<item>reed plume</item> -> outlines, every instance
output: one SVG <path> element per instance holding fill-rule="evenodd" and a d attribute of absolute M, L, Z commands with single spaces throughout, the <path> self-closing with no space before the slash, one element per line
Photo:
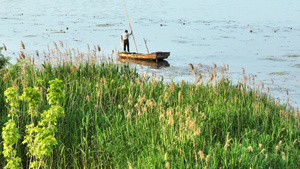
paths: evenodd
<path fill-rule="evenodd" d="M 195 136 L 199 136 L 201 131 L 200 132 L 200 128 L 197 128 L 197 129 L 194 133 Z"/>
<path fill-rule="evenodd" d="M 224 146 L 225 151 L 227 151 L 227 149 L 231 140 L 229 137 L 229 133 L 228 131 L 226 138 L 226 142 Z"/>
<path fill-rule="evenodd" d="M 3 48 L 6 52 L 7 50 L 7 49 L 4 43 L 3 44 Z"/>
<path fill-rule="evenodd" d="M 214 63 L 212 63 L 215 70 L 217 67 L 218 66 Z"/>
<path fill-rule="evenodd" d="M 53 42 L 56 50 L 57 48 L 58 50 L 58 47 L 56 43 L 57 42 Z"/>
<path fill-rule="evenodd" d="M 19 55 L 20 60 L 21 59 L 25 59 L 25 55 L 23 51 L 22 50 L 20 54 Z"/>
<path fill-rule="evenodd" d="M 39 58 L 39 53 L 37 49 L 36 52 L 36 54 Z"/>
<path fill-rule="evenodd" d="M 214 74 L 210 74 L 210 82 L 212 82 L 214 78 Z"/>
<path fill-rule="evenodd" d="M 167 161 L 165 165 L 166 168 L 170 168 L 170 163 Z"/>
<path fill-rule="evenodd" d="M 182 89 L 184 85 L 184 80 L 181 80 L 180 88 Z"/>
<path fill-rule="evenodd" d="M 223 61 L 223 65 L 225 72 L 227 69 L 225 63 Z"/>
<path fill-rule="evenodd" d="M 167 161 L 168 160 L 168 156 L 167 151 L 164 156 L 164 161 Z"/>
<path fill-rule="evenodd" d="M 295 145 L 298 141 L 298 139 L 296 139 L 293 141 L 293 145 Z"/>
<path fill-rule="evenodd" d="M 88 43 L 87 46 L 88 52 L 90 52 L 90 47 Z"/>
<path fill-rule="evenodd" d="M 203 152 L 201 151 L 198 152 L 199 157 L 201 160 L 205 160 L 205 156 Z"/>
<path fill-rule="evenodd" d="M 21 40 L 21 48 L 24 49 L 25 49 L 25 46 L 23 42 Z"/>
<path fill-rule="evenodd" d="M 59 40 L 60 46 L 63 47 L 64 47 L 63 42 Z"/>
<path fill-rule="evenodd" d="M 142 109 L 143 112 L 147 112 L 147 107 L 145 106 L 143 106 Z"/>
<path fill-rule="evenodd" d="M 156 81 L 156 77 L 154 77 L 152 83 L 152 85 L 155 85 Z"/>
<path fill-rule="evenodd" d="M 211 155 L 207 155 L 205 159 L 206 162 L 209 162 L 210 156 Z"/>
<path fill-rule="evenodd" d="M 161 80 L 163 83 L 164 79 L 164 76 L 161 76 Z"/>
<path fill-rule="evenodd" d="M 175 91 L 175 83 L 173 82 L 171 82 L 169 90 L 170 92 Z"/>
<path fill-rule="evenodd" d="M 263 148 L 260 152 L 259 154 L 262 154 L 267 150 Z"/>
<path fill-rule="evenodd" d="M 224 68 L 221 68 L 220 73 L 224 76 L 225 75 Z"/>
<path fill-rule="evenodd" d="M 190 63 L 188 64 L 193 71 L 194 69 L 194 68 L 193 64 Z"/>
<path fill-rule="evenodd" d="M 278 152 L 281 146 L 282 141 L 280 141 L 276 147 L 276 154 Z"/>
<path fill-rule="evenodd" d="M 250 146 L 246 149 L 250 152 L 253 152 L 253 150 L 252 146 Z"/>
<path fill-rule="evenodd" d="M 76 68 L 73 64 L 70 68 L 72 73 L 75 73 L 76 72 Z"/>
<path fill-rule="evenodd" d="M 180 105 L 182 95 L 180 90 L 178 93 L 178 102 Z"/>
<path fill-rule="evenodd" d="M 277 103 L 279 105 L 281 100 L 282 99 L 278 98 Z"/>
<path fill-rule="evenodd" d="M 132 166 L 130 162 L 127 162 L 128 166 L 129 169 L 132 169 Z"/>
<path fill-rule="evenodd" d="M 286 161 L 284 160 L 286 160 L 286 156 L 284 152 L 283 151 L 281 152 L 282 156 L 282 160 Z"/>
<path fill-rule="evenodd" d="M 239 160 L 239 163 L 241 163 L 243 158 L 243 154 L 241 154 L 241 156 Z"/>
<path fill-rule="evenodd" d="M 202 68 L 204 66 L 200 63 L 199 63 L 196 65 L 200 68 Z"/>
<path fill-rule="evenodd" d="M 6 73 L 3 77 L 3 81 L 5 82 L 8 78 L 8 75 Z"/>

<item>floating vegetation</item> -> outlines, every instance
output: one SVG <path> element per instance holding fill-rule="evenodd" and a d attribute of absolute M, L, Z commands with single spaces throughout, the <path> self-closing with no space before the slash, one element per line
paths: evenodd
<path fill-rule="evenodd" d="M 291 73 L 285 72 L 276 72 L 277 75 L 287 75 Z"/>
<path fill-rule="evenodd" d="M 272 56 L 270 56 L 266 58 L 261 58 L 261 60 L 265 60 L 276 61 L 287 61 L 284 59 Z"/>
<path fill-rule="evenodd" d="M 300 57 L 300 55 L 286 55 L 283 57 L 290 57 L 295 58 Z"/>
<path fill-rule="evenodd" d="M 288 72 L 273 72 L 269 74 L 272 75 L 279 75 L 280 76 L 287 75 L 291 74 Z"/>

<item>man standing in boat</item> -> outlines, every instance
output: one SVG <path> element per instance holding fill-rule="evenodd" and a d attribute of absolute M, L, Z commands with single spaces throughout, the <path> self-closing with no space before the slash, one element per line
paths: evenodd
<path fill-rule="evenodd" d="M 126 51 L 126 45 L 127 47 L 128 54 L 130 52 L 129 47 L 129 36 L 132 35 L 132 30 L 130 34 L 128 33 L 128 29 L 127 31 L 126 29 L 124 34 L 121 34 L 121 37 L 123 41 L 124 51 Z"/>

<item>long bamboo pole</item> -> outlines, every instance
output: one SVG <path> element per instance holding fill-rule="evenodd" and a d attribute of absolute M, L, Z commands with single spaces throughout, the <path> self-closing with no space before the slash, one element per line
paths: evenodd
<path fill-rule="evenodd" d="M 124 6 L 126 13 L 129 24 L 131 31 L 132 33 L 132 28 L 130 23 L 129 18 L 126 7 L 125 3 Z M 132 34 L 132 35 L 135 45 L 137 53 L 138 53 L 138 51 L 135 39 L 133 33 Z"/>

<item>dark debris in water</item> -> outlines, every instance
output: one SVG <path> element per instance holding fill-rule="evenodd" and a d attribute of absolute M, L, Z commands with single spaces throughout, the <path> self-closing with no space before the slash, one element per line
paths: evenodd
<path fill-rule="evenodd" d="M 39 35 L 35 34 L 37 35 L 26 35 L 23 37 L 37 37 Z"/>
<path fill-rule="evenodd" d="M 58 30 L 46 29 L 46 31 L 49 31 L 53 33 L 66 33 L 66 31 L 62 30 Z"/>
<path fill-rule="evenodd" d="M 300 68 L 300 64 L 295 64 L 294 67 L 299 68 Z"/>
<path fill-rule="evenodd" d="M 107 24 L 99 24 L 95 25 L 98 27 L 109 27 L 117 25 L 115 24 L 111 24 L 105 23 Z"/>
<path fill-rule="evenodd" d="M 287 61 L 285 59 L 279 58 L 272 56 L 266 58 L 262 58 L 259 60 L 264 60 L 277 61 Z"/>

